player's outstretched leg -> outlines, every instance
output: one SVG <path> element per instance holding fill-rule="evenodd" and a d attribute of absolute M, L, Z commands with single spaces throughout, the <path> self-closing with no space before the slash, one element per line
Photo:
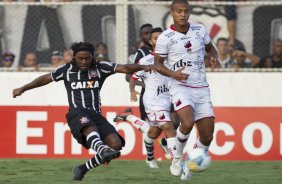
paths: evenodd
<path fill-rule="evenodd" d="M 107 164 L 112 160 L 119 157 L 120 155 L 120 151 L 114 150 L 110 148 L 107 149 L 102 151 L 100 155 L 101 159 L 101 164 Z"/>
<path fill-rule="evenodd" d="M 113 121 L 115 122 L 122 121 L 127 121 L 131 123 L 135 128 L 139 129 L 142 133 L 147 134 L 148 130 L 149 130 L 150 126 L 148 122 L 143 120 L 140 118 L 139 118 L 132 114 L 132 112 L 131 108 L 127 108 L 126 110 L 125 108 L 125 111 L 119 114 L 115 117 Z"/>
<path fill-rule="evenodd" d="M 132 115 L 132 109 L 130 108 L 126 108 L 123 112 L 117 115 L 113 120 L 114 122 L 121 121 L 126 121 L 126 119 L 128 115 Z"/>
<path fill-rule="evenodd" d="M 101 164 L 102 164 L 102 159 L 100 155 L 98 154 L 96 154 L 96 155 L 85 163 L 81 165 L 77 166 L 73 168 L 73 172 L 74 176 L 73 175 L 73 180 L 81 180 L 83 179 L 85 174 L 91 169 L 97 167 Z"/>
<path fill-rule="evenodd" d="M 73 180 L 81 180 L 83 179 L 85 174 L 91 169 L 97 167 L 102 164 L 107 164 L 112 160 L 119 157 L 120 155 L 120 151 L 117 151 L 110 148 L 106 148 L 108 149 L 104 149 L 100 154 L 96 154 L 95 156 L 85 163 L 81 165 L 77 166 L 73 168 L 73 174 L 74 172 Z"/>

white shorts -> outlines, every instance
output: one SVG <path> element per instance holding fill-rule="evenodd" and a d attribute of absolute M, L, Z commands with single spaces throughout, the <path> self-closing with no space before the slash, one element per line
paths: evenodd
<path fill-rule="evenodd" d="M 214 117 L 213 107 L 210 98 L 210 91 L 208 87 L 196 88 L 189 87 L 180 85 L 174 85 L 170 87 L 170 92 L 172 100 L 172 102 L 174 106 L 174 110 L 177 111 L 187 106 L 191 106 L 192 107 L 194 111 L 195 121 L 208 117 Z"/>
<path fill-rule="evenodd" d="M 170 105 L 171 107 L 170 97 L 169 93 L 160 95 L 161 96 L 151 96 L 147 94 L 150 94 L 145 92 L 144 96 L 143 97 L 143 101 L 145 109 L 145 111 L 150 121 L 150 125 L 152 126 L 156 126 L 160 127 L 162 125 L 166 122 L 170 122 L 171 121 L 170 116 Z"/>
<path fill-rule="evenodd" d="M 171 122 L 170 116 L 170 112 L 166 110 L 154 111 L 150 111 L 146 110 L 147 115 L 150 121 L 150 123 L 149 121 L 150 126 L 155 126 L 160 127 L 164 124 L 168 122 Z"/>

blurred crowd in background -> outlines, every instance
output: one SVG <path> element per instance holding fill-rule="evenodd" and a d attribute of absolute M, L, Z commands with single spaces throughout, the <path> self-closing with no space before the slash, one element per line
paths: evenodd
<path fill-rule="evenodd" d="M 218 38 L 214 44 L 218 50 L 219 58 L 222 68 L 282 68 L 282 39 L 277 39 L 273 41 L 272 50 L 269 55 L 265 55 L 264 57 L 260 57 L 254 54 L 247 51 L 244 45 L 243 40 L 236 39 L 236 18 L 237 20 L 236 7 L 234 6 L 226 6 L 227 21 L 227 25 L 229 33 L 229 38 L 222 37 Z M 35 51 L 31 51 L 25 55 L 22 65 L 17 67 L 17 71 L 20 71 L 26 68 L 37 71 L 42 67 L 50 67 L 54 68 L 71 61 L 73 56 L 71 48 L 67 48 L 63 50 L 59 50 L 51 51 L 50 63 L 41 63 L 39 62 Z M 102 42 L 95 44 L 95 56 L 97 61 L 110 61 L 108 55 L 109 55 L 107 45 Z M 6 51 L 2 54 L 1 61 L 1 67 L 6 68 L 12 67 L 14 61 L 17 56 L 12 51 Z M 62 2 L 79 1 L 83 0 L 3 0 L 3 2 Z M 137 49 L 143 46 L 142 39 L 142 32 L 140 32 L 140 38 L 135 45 L 131 46 L 132 49 L 130 54 L 131 56 L 135 53 Z M 248 1 L 246 0 L 238 0 L 241 1 Z M 207 63 L 210 61 L 204 61 Z"/>
<path fill-rule="evenodd" d="M 31 52 L 26 54 L 24 58 L 23 65 L 17 67 L 17 71 L 25 70 L 32 71 L 38 71 L 42 67 L 55 68 L 59 66 L 70 62 L 73 58 L 73 53 L 71 48 L 66 48 L 65 50 L 61 51 L 58 50 L 51 53 L 50 62 L 51 63 L 40 63 L 35 52 Z M 95 45 L 95 55 L 96 61 L 110 61 L 108 58 L 108 52 L 107 45 L 104 43 L 100 42 Z M 12 67 L 13 63 L 15 59 L 15 54 L 9 51 L 2 53 L 2 60 L 1 67 L 8 68 Z"/>

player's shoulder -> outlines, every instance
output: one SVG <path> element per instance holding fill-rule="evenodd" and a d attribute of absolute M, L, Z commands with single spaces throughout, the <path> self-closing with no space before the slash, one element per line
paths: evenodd
<path fill-rule="evenodd" d="M 74 67 L 69 63 L 65 63 L 67 64 L 63 64 L 59 66 L 52 71 L 53 73 L 58 71 L 59 72 L 63 72 L 69 70 L 67 69 L 71 69 Z"/>
<path fill-rule="evenodd" d="M 167 29 L 160 34 L 159 38 L 168 39 L 169 39 L 175 35 L 175 31 L 173 29 L 169 28 Z"/>
<path fill-rule="evenodd" d="M 137 53 L 140 58 L 142 58 L 147 55 L 151 52 L 152 52 L 152 48 L 149 48 L 145 46 L 140 47 L 142 48 L 137 49 Z"/>
<path fill-rule="evenodd" d="M 206 29 L 204 25 L 200 23 L 194 22 L 189 22 L 190 26 L 190 29 L 193 31 L 199 31 L 205 29 Z"/>
<path fill-rule="evenodd" d="M 97 63 L 97 67 L 100 67 L 107 66 L 111 67 L 116 65 L 116 63 L 109 61 L 100 61 L 98 62 Z"/>
<path fill-rule="evenodd" d="M 106 61 L 100 61 L 96 63 L 96 68 L 103 74 L 108 75 L 106 76 L 113 74 L 115 70 L 115 67 L 118 65 L 114 62 Z"/>
<path fill-rule="evenodd" d="M 139 60 L 138 64 L 143 65 L 148 65 L 153 64 L 154 58 L 154 57 L 151 53 L 145 56 Z"/>

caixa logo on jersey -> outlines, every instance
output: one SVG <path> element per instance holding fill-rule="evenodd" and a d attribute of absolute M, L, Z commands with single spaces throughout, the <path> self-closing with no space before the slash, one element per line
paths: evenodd
<path fill-rule="evenodd" d="M 81 81 L 77 82 L 72 82 L 71 84 L 71 88 L 74 89 L 88 89 L 99 88 L 99 81 Z"/>

